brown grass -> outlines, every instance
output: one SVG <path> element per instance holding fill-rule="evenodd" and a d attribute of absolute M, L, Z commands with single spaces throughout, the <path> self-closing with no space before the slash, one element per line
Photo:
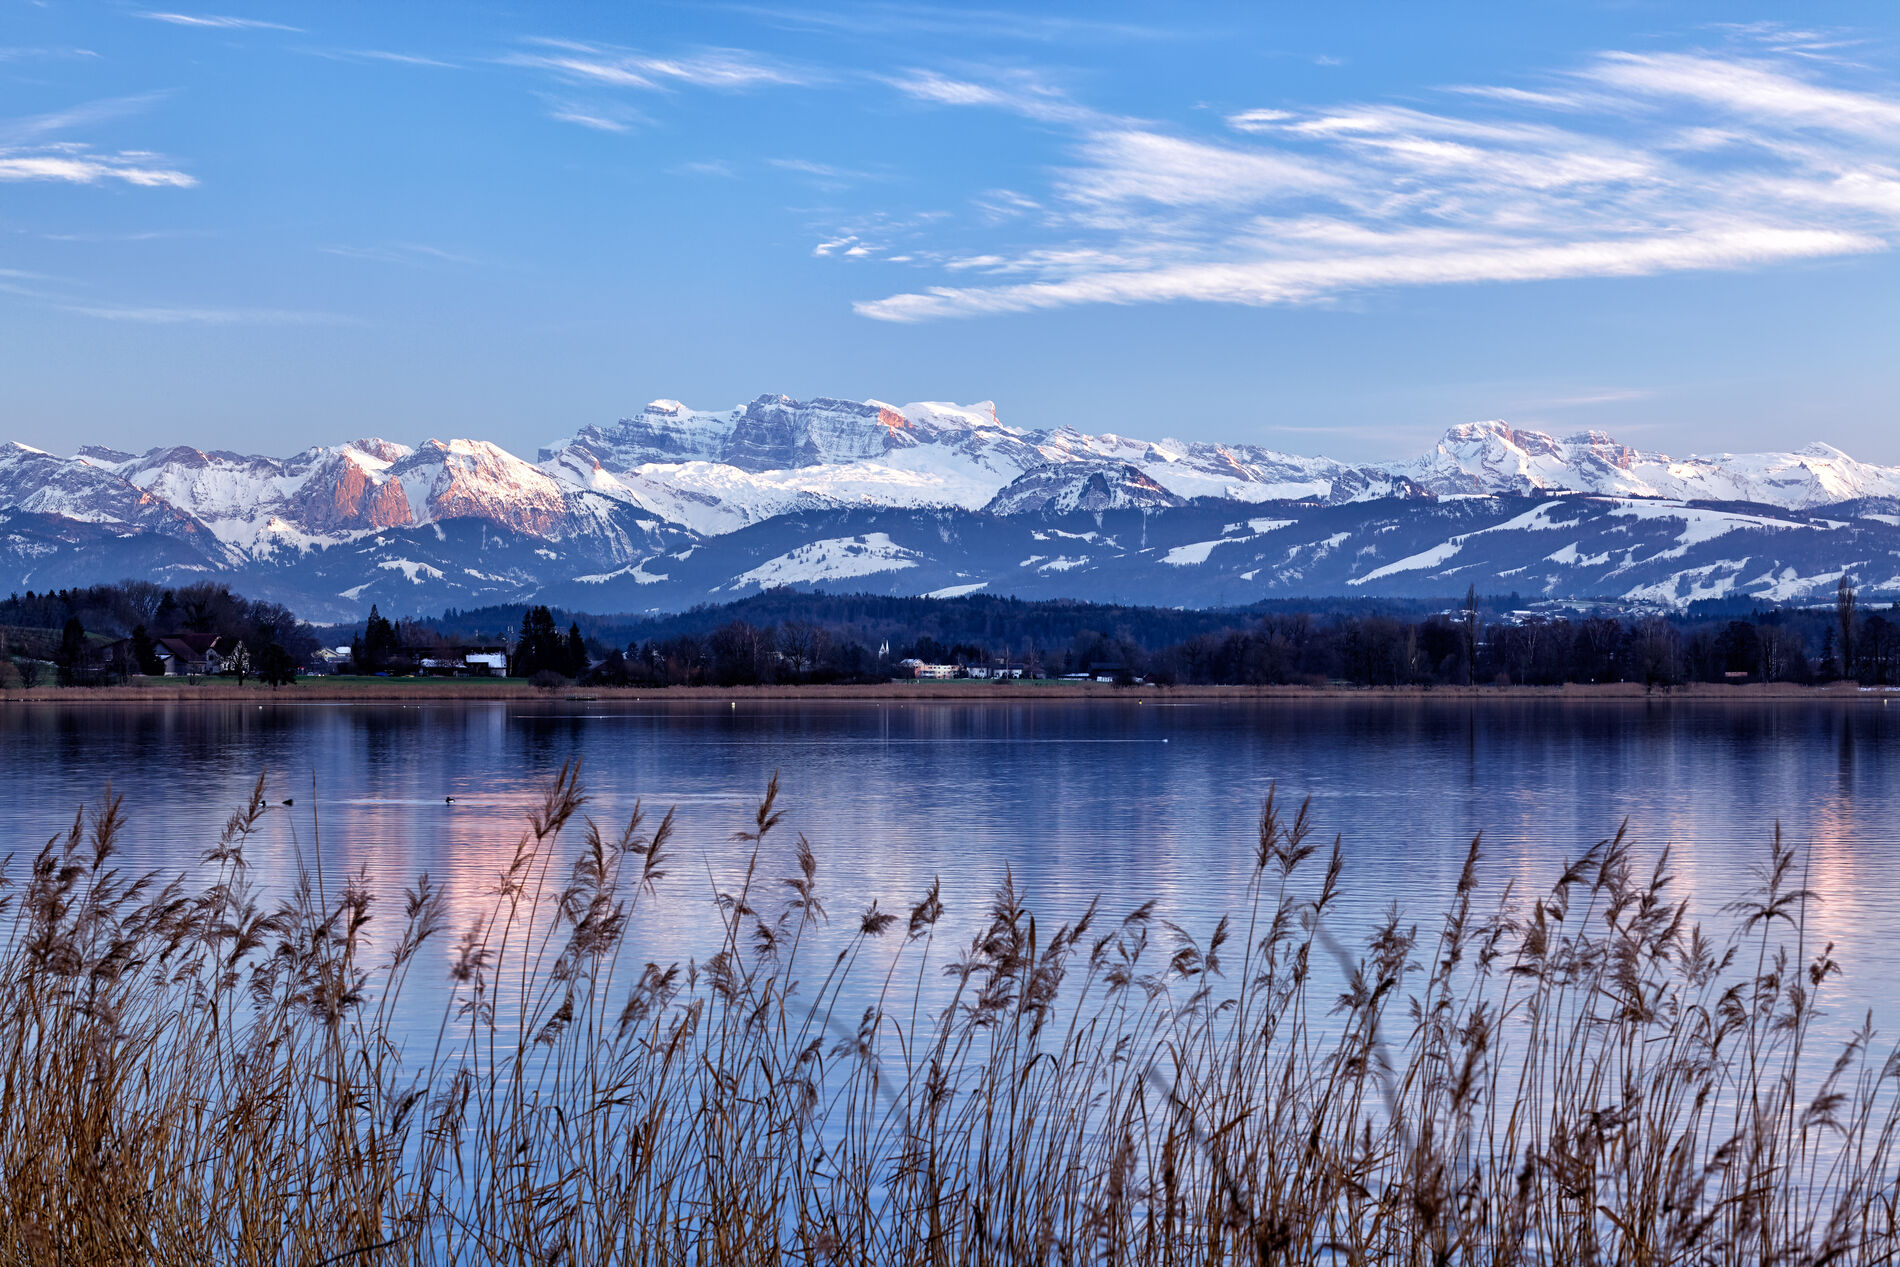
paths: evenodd
<path fill-rule="evenodd" d="M 939 701 L 965 703 L 1094 700 L 1120 702 L 1147 699 L 1216 701 L 1401 699 L 1406 700 L 1479 699 L 1617 701 L 1643 703 L 1682 701 L 1741 703 L 1828 700 L 1844 703 L 1874 703 L 1894 693 L 1894 688 L 1861 688 L 1851 681 L 1811 685 L 1783 682 L 1731 684 L 1689 683 L 1665 690 L 1646 690 L 1642 683 L 1576 683 L 1548 686 L 1306 686 L 1191 685 L 1122 687 L 1107 683 L 1030 679 L 1006 682 L 969 680 L 717 687 L 711 686 L 634 687 L 572 686 L 550 691 L 537 689 L 524 679 L 357 678 L 303 677 L 292 687 L 275 688 L 253 681 L 240 688 L 233 679 L 143 678 L 116 685 L 0 689 L 0 702 L 23 705 L 129 703 L 251 703 L 481 701 L 711 702 L 722 706 L 731 701 Z"/>
<path fill-rule="evenodd" d="M 440 957 L 444 897 L 425 877 L 400 902 L 399 930 L 373 952 L 366 931 L 374 903 L 359 881 L 300 875 L 287 900 L 266 904 L 246 876 L 245 846 L 264 812 L 262 785 L 208 853 L 202 884 L 127 875 L 115 855 L 123 811 L 110 798 L 9 878 L 0 976 L 0 1247 L 17 1263 L 369 1264 L 872 1263 L 1872 1263 L 1896 1256 L 1896 1061 L 1873 1055 L 1868 1031 L 1823 1058 L 1808 1049 L 1835 961 L 1802 943 L 1808 895 L 1777 832 L 1752 897 L 1709 934 L 1670 898 L 1667 855 L 1640 870 L 1622 834 L 1599 845 L 1532 899 L 1479 906 L 1476 841 L 1449 909 L 1423 934 L 1393 915 L 1354 946 L 1332 925 L 1343 882 L 1340 848 L 1316 853 L 1308 811 L 1266 801 L 1243 907 L 1199 940 L 1143 908 L 1112 919 L 1096 909 L 1052 927 L 1005 884 L 975 935 L 947 953 L 936 886 L 904 912 L 862 911 L 839 954 L 810 963 L 828 901 L 803 838 L 790 877 L 759 874 L 780 818 L 776 780 L 740 834 L 752 864 L 713 907 L 724 946 L 704 964 L 636 965 L 629 956 L 650 905 L 667 900 L 671 816 L 597 828 L 571 768 L 534 811 L 485 918 L 453 936 L 452 999 L 432 1040 L 404 1044 L 396 1014 L 414 972 Z"/>

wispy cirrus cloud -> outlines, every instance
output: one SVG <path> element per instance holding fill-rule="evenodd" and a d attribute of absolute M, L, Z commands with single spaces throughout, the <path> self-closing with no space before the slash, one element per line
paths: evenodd
<path fill-rule="evenodd" d="M 548 72 L 574 83 L 657 92 L 685 86 L 729 91 L 776 85 L 802 85 L 813 81 L 812 74 L 758 54 L 736 49 L 704 49 L 676 56 L 659 56 L 611 45 L 544 38 L 528 40 L 529 48 L 500 57 L 501 64 Z"/>
<path fill-rule="evenodd" d="M 0 62 L 82 59 L 90 59 L 99 57 L 97 51 L 76 47 L 0 46 Z"/>
<path fill-rule="evenodd" d="M 318 48 L 298 50 L 309 55 L 335 61 L 352 62 L 378 62 L 396 65 L 443 69 L 455 69 L 459 67 L 459 63 L 439 58 L 380 49 Z"/>
<path fill-rule="evenodd" d="M 133 186 L 188 188 L 199 183 L 192 175 L 164 164 L 157 156 L 138 152 L 98 153 L 76 143 L 27 149 L 0 147 L 0 182 L 53 182 L 94 185 L 116 182 Z"/>
<path fill-rule="evenodd" d="M 1190 134 L 1149 121 L 1108 118 L 1047 89 L 926 71 L 885 78 L 908 98 L 945 107 L 1001 110 L 1069 128 L 1068 161 L 1046 170 L 1047 187 L 1019 195 L 1033 212 L 1001 214 L 987 195 L 972 195 L 977 250 L 908 243 L 912 260 L 945 270 L 945 283 L 865 301 L 856 310 L 877 320 L 914 321 L 1096 304 L 1211 302 L 1257 305 L 1308 303 L 1375 287 L 1462 285 L 1736 269 L 1884 251 L 1900 240 L 1900 89 L 1823 55 L 1816 44 L 1752 32 L 1738 45 L 1660 53 L 1607 52 L 1530 87 L 1467 85 L 1444 90 L 1433 107 L 1385 102 L 1313 107 L 1283 101 L 1229 113 L 1224 133 Z"/>
<path fill-rule="evenodd" d="M 99 99 L 35 115 L 0 120 L 0 144 L 25 142 L 76 129 L 93 126 L 142 113 L 170 95 L 161 91 L 126 96 Z"/>
<path fill-rule="evenodd" d="M 334 244 L 317 247 L 320 252 L 338 257 L 370 262 L 408 265 L 427 264 L 475 264 L 480 261 L 470 256 L 427 244 L 398 242 L 379 245 Z"/>
<path fill-rule="evenodd" d="M 1583 74 L 1584 79 L 1649 100 L 1691 102 L 1778 129 L 1793 127 L 1814 128 L 1833 133 L 1853 133 L 1891 140 L 1900 126 L 1900 98 L 1814 83 L 1767 59 L 1723 58 L 1694 53 L 1656 54 L 1610 53 Z"/>
<path fill-rule="evenodd" d="M 240 325 L 278 326 L 289 325 L 359 325 L 361 319 L 334 313 L 274 308 L 162 305 L 61 303 L 57 305 L 62 311 L 109 321 L 151 325 L 206 325 L 217 326 Z"/>
<path fill-rule="evenodd" d="M 111 322 L 159 326 L 357 326 L 366 324 L 360 317 L 330 311 L 264 306 L 135 301 L 98 293 L 98 288 L 86 281 L 25 270 L 0 268 L 0 293 L 31 301 L 47 310 Z M 92 235 L 74 235 L 65 240 L 96 241 L 101 239 Z M 149 235 L 126 235 L 122 240 L 135 240 Z"/>
<path fill-rule="evenodd" d="M 224 15 L 194 14 L 168 11 L 138 11 L 134 16 L 167 24 L 188 27 L 230 30 L 262 30 L 301 33 L 304 28 L 286 24 L 250 18 Z"/>
<path fill-rule="evenodd" d="M 307 325 L 339 326 L 364 324 L 360 318 L 332 312 L 274 307 L 132 302 L 83 293 L 90 288 L 67 279 L 18 270 L 0 269 L 0 292 L 35 301 L 47 309 L 101 320 L 146 325 L 226 326 L 237 325 L 272 326 Z M 6 278 L 35 283 L 27 286 Z"/>
<path fill-rule="evenodd" d="M 547 38 L 526 40 L 527 47 L 496 59 L 500 64 L 545 73 L 564 90 L 539 94 L 547 105 L 548 118 L 597 131 L 623 133 L 649 122 L 648 116 L 613 93 L 667 94 L 686 87 L 730 93 L 771 86 L 802 86 L 815 81 L 810 72 L 743 50 L 713 48 L 672 56 L 661 56 L 612 45 Z"/>
<path fill-rule="evenodd" d="M 146 187 L 192 187 L 198 181 L 157 154 L 138 150 L 101 151 L 83 142 L 53 139 L 62 133 L 94 126 L 142 112 L 166 96 L 162 92 L 102 99 L 36 115 L 0 121 L 0 182 L 48 182 L 94 185 L 116 183 Z"/>
<path fill-rule="evenodd" d="M 115 232 L 86 231 L 80 232 L 44 232 L 36 235 L 46 241 L 77 243 L 125 243 L 209 237 L 216 235 L 210 230 L 135 230 Z"/>
<path fill-rule="evenodd" d="M 1653 398 L 1656 393 L 1650 389 L 1634 388 L 1606 388 L 1571 395 L 1535 398 L 1525 402 L 1528 407 L 1546 409 L 1575 409 L 1607 404 L 1618 404 Z"/>
<path fill-rule="evenodd" d="M 1079 103 L 1032 74 L 1022 72 L 980 79 L 929 68 L 914 68 L 903 72 L 878 75 L 879 80 L 911 99 L 931 105 L 996 108 L 1034 120 L 1083 127 L 1106 126 L 1115 122 L 1112 118 Z"/>
<path fill-rule="evenodd" d="M 781 28 L 819 31 L 857 36 L 897 34 L 968 37 L 974 30 L 989 39 L 1046 43 L 1085 40 L 1181 40 L 1195 37 L 1196 31 L 1174 24 L 1155 25 L 1067 15 L 1026 13 L 1010 10 L 909 3 L 870 3 L 835 8 L 734 4 L 724 7 Z"/>
<path fill-rule="evenodd" d="M 550 94 L 542 94 L 549 118 L 598 131 L 617 133 L 627 132 L 650 121 L 646 114 L 621 102 L 608 100 L 582 100 Z"/>
<path fill-rule="evenodd" d="M 1819 230 L 1777 229 L 1746 226 L 1684 238 L 1674 236 L 1537 246 L 1472 244 L 1467 250 L 1408 250 L 1402 236 L 1350 256 L 1174 265 L 1166 268 L 1090 273 L 1068 279 L 989 288 L 937 288 L 858 305 L 863 315 L 896 321 L 1017 312 L 1081 305 L 1201 301 L 1266 306 L 1304 301 L 1347 290 L 1381 286 L 1540 281 L 1590 277 L 1632 277 L 1667 271 L 1731 268 L 1881 249 L 1879 241 L 1865 236 Z"/>
<path fill-rule="evenodd" d="M 839 192 L 861 184 L 887 182 L 894 179 L 893 173 L 886 171 L 875 171 L 854 167 L 848 167 L 796 157 L 779 157 L 766 160 L 766 166 L 800 177 L 816 189 L 827 192 Z"/>

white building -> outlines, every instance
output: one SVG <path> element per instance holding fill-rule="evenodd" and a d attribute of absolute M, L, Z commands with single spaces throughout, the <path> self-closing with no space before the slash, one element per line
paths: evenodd
<path fill-rule="evenodd" d="M 903 675 L 920 680 L 947 680 L 955 678 L 958 672 L 958 666 L 951 664 L 929 664 L 915 658 L 907 658 L 898 662 L 897 667 Z"/>

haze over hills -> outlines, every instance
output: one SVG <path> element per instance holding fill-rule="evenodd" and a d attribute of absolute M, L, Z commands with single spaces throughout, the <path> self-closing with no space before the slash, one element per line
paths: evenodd
<path fill-rule="evenodd" d="M 1864 464 L 1825 444 L 1790 452 L 1676 458 L 1635 450 L 1595 431 L 1561 438 L 1492 421 L 1452 427 L 1428 454 L 1392 464 L 1352 464 L 1263 448 L 1006 425 L 992 406 L 764 397 L 726 411 L 697 411 L 669 399 L 544 447 L 532 462 L 478 439 L 429 440 L 416 447 L 370 438 L 278 458 L 176 447 L 133 454 L 91 447 L 63 457 L 15 443 L 0 449 L 0 581 L 21 591 L 139 575 L 165 580 L 223 576 L 317 618 L 349 618 L 376 601 L 396 612 L 535 598 L 593 610 L 667 611 L 789 583 L 911 594 L 987 592 L 1212 606 L 1276 595 L 1440 595 L 1478 588 L 1533 597 L 1679 603 L 1723 595 L 1794 601 L 1828 591 L 1845 568 L 1867 589 L 1900 589 L 1900 468 Z"/>

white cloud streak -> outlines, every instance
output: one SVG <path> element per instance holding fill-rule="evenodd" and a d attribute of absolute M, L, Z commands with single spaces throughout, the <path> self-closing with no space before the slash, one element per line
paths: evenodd
<path fill-rule="evenodd" d="M 548 118 L 593 130 L 617 134 L 628 132 L 648 121 L 642 113 L 618 102 L 606 101 L 586 102 L 569 99 L 548 97 Z"/>
<path fill-rule="evenodd" d="M 785 28 L 819 30 L 855 36 L 894 34 L 968 36 L 975 30 L 990 39 L 1072 44 L 1085 39 L 1163 41 L 1192 38 L 1192 33 L 1175 24 L 1154 26 L 1054 15 L 1027 14 L 1007 10 L 905 3 L 852 5 L 838 10 L 738 4 L 726 7 Z"/>
<path fill-rule="evenodd" d="M 374 262 L 412 265 L 422 263 L 475 264 L 479 262 L 472 257 L 425 244 L 413 243 L 393 243 L 381 246 L 331 245 L 318 247 L 321 252 L 343 258 Z"/>
<path fill-rule="evenodd" d="M 379 62 L 397 65 L 444 69 L 457 69 L 458 63 L 431 57 L 379 49 L 318 49 L 300 50 L 314 56 L 336 61 L 355 62 Z"/>
<path fill-rule="evenodd" d="M 1280 103 L 1230 113 L 1225 136 L 1189 136 L 1150 122 L 1109 118 L 1018 80 L 991 82 L 917 70 L 885 81 L 912 100 L 945 107 L 999 110 L 1069 127 L 1068 162 L 1049 170 L 1049 188 L 1023 197 L 1035 215 L 997 215 L 990 191 L 972 196 L 975 226 L 996 236 L 972 250 L 906 244 L 908 256 L 951 277 L 994 276 L 996 285 L 938 285 L 857 304 L 862 315 L 886 321 L 916 321 L 1095 304 L 1211 302 L 1257 305 L 1309 303 L 1368 288 L 1645 276 L 1690 270 L 1731 270 L 1884 251 L 1900 239 L 1900 96 L 1892 83 L 1845 82 L 1852 69 L 1764 35 L 1740 52 L 1606 53 L 1535 88 L 1467 86 L 1448 89 L 1439 110 L 1377 102 L 1315 109 Z"/>
<path fill-rule="evenodd" d="M 912 69 L 902 73 L 878 76 L 883 82 L 911 99 L 931 105 L 997 108 L 1042 122 L 1083 126 L 1112 124 L 1107 116 L 1075 102 L 1032 77 L 1020 75 L 990 83 L 953 77 L 931 69 Z"/>
<path fill-rule="evenodd" d="M 166 97 L 166 93 L 156 92 L 123 97 L 100 99 L 41 114 L 0 121 L 0 143 L 21 143 L 84 127 L 92 126 L 141 113 Z"/>
<path fill-rule="evenodd" d="M 196 179 L 185 172 L 163 165 L 152 155 L 134 151 L 100 155 L 76 144 L 32 150 L 0 149 L 0 182 L 49 182 L 94 185 L 116 182 L 134 186 L 188 188 L 197 184 Z"/>
<path fill-rule="evenodd" d="M 59 134 L 141 113 L 168 94 L 150 93 L 132 96 L 97 100 L 43 114 L 0 121 L 0 182 L 45 182 L 98 185 L 116 182 L 135 186 L 187 188 L 198 184 L 195 178 L 171 165 L 161 156 L 143 151 L 100 152 L 81 142 L 51 140 Z"/>
<path fill-rule="evenodd" d="M 169 306 L 104 304 L 60 304 L 61 311 L 111 321 L 151 325 L 204 325 L 215 326 L 354 325 L 361 324 L 359 319 L 339 314 L 270 308 Z"/>
<path fill-rule="evenodd" d="M 303 28 L 274 22 L 224 15 L 204 15 L 159 11 L 141 11 L 134 16 L 168 24 L 188 27 L 231 30 L 264 30 L 301 33 Z"/>
<path fill-rule="evenodd" d="M 1537 246 L 1509 246 L 1464 251 L 1367 253 L 1307 260 L 1189 265 L 1139 271 L 1088 274 L 1068 280 L 983 289 L 941 288 L 855 305 L 860 314 L 883 320 L 913 322 L 934 318 L 1014 312 L 1088 304 L 1127 304 L 1194 300 L 1263 306 L 1308 300 L 1332 292 L 1376 286 L 1538 281 L 1590 277 L 1627 277 L 1690 269 L 1730 268 L 1883 249 L 1879 239 L 1837 232 L 1747 226 L 1703 235 Z"/>
<path fill-rule="evenodd" d="M 709 49 L 678 57 L 659 57 L 609 45 L 547 39 L 529 41 L 536 51 L 513 53 L 500 59 L 503 64 L 550 72 L 572 83 L 658 92 L 682 85 L 728 91 L 775 85 L 799 85 L 811 82 L 807 73 L 742 50 Z"/>
<path fill-rule="evenodd" d="M 77 47 L 0 46 L 0 62 L 39 60 L 61 60 L 77 58 L 95 58 L 99 56 L 96 51 Z"/>
<path fill-rule="evenodd" d="M 1700 54 L 1660 54 L 1615 53 L 1607 55 L 1584 77 L 1609 87 L 1659 99 L 1684 99 L 1780 127 L 1793 126 L 1859 134 L 1890 140 L 1900 128 L 1900 101 L 1866 93 L 1842 90 L 1814 84 L 1765 63 L 1750 59 L 1726 59 Z"/>

